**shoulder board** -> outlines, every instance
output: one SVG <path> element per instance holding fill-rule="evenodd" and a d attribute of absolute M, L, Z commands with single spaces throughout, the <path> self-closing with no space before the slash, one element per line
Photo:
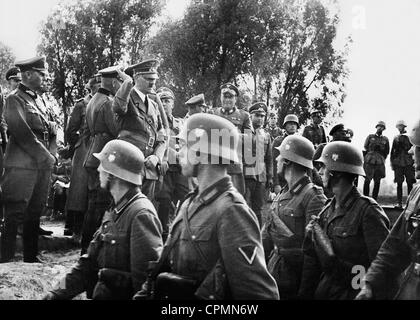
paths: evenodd
<path fill-rule="evenodd" d="M 318 193 L 323 193 L 323 188 L 313 183 L 312 182 L 312 186 L 313 190 L 314 190 Z"/>

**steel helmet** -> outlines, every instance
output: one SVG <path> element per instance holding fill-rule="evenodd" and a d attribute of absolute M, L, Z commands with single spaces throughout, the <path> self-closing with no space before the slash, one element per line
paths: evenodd
<path fill-rule="evenodd" d="M 386 125 L 384 121 L 378 121 L 377 126 L 376 124 L 375 128 L 379 126 L 383 126 L 384 128 L 385 129 L 386 129 Z"/>
<path fill-rule="evenodd" d="M 331 171 L 345 172 L 363 176 L 365 176 L 365 172 L 363 168 L 363 157 L 362 152 L 349 142 L 339 141 L 335 141 L 327 144 L 323 150 L 322 154 L 318 161 L 324 163 L 328 170 Z"/>
<path fill-rule="evenodd" d="M 396 127 L 399 128 L 397 127 L 402 126 L 407 127 L 406 122 L 403 120 L 399 120 L 398 122 L 397 120 Z"/>
<path fill-rule="evenodd" d="M 299 121 L 297 116 L 293 114 L 291 114 L 287 115 L 284 119 L 283 126 L 285 126 L 287 122 L 295 122 L 299 127 Z"/>
<path fill-rule="evenodd" d="M 280 146 L 276 148 L 280 152 L 280 156 L 285 159 L 301 165 L 309 169 L 313 169 L 313 164 L 312 159 L 314 155 L 314 149 L 313 145 L 307 138 L 297 135 L 290 135 L 285 138 Z"/>
<path fill-rule="evenodd" d="M 177 137 L 185 142 L 189 150 L 200 153 L 200 155 L 206 155 L 208 160 L 211 155 L 211 164 L 227 164 L 230 162 L 239 163 L 238 151 L 239 139 L 239 133 L 237 128 L 229 121 L 219 116 L 206 113 L 197 113 L 188 118 Z M 220 163 L 220 159 L 222 159 L 223 163 Z"/>
<path fill-rule="evenodd" d="M 412 128 L 408 136 L 411 143 L 416 146 L 420 146 L 420 120 L 418 120 Z"/>
<path fill-rule="evenodd" d="M 141 150 L 132 144 L 122 140 L 112 140 L 106 144 L 100 153 L 94 153 L 93 155 L 100 160 L 100 167 L 106 172 L 125 181 L 129 182 L 136 185 L 142 185 L 142 175 L 144 167 L 144 156 Z"/>

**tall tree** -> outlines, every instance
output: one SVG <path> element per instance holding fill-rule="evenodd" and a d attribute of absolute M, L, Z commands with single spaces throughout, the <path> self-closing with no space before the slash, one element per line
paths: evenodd
<path fill-rule="evenodd" d="M 15 57 L 13 53 L 11 48 L 0 42 L 0 86 L 3 87 L 5 86 L 7 82 L 5 78 L 5 75 L 8 69 L 12 67 L 15 61 Z"/>
<path fill-rule="evenodd" d="M 160 11 L 164 0 L 78 0 L 71 3 L 61 3 L 57 9 L 53 11 L 43 24 L 41 31 L 42 39 L 38 49 L 40 54 L 45 54 L 54 79 L 53 86 L 55 96 L 61 103 L 66 125 L 69 108 L 74 104 L 75 98 L 82 96 L 85 92 L 84 86 L 88 79 L 100 69 L 120 63 L 124 60 L 130 60 L 129 54 L 136 54 L 153 19 Z M 131 45 L 136 41 L 136 49 Z"/>
<path fill-rule="evenodd" d="M 269 102 L 271 93 L 277 92 L 280 101 L 279 122 L 288 113 L 297 113 L 303 123 L 309 116 L 309 107 L 317 105 L 324 114 L 332 108 L 339 109 L 345 96 L 344 83 L 347 73 L 345 66 L 346 60 L 346 50 L 338 51 L 332 46 L 339 20 L 337 15 L 332 15 L 327 8 L 320 0 L 301 1 L 297 0 L 209 0 L 203 1 L 193 0 L 182 20 L 167 22 L 150 42 L 150 51 L 160 56 L 163 61 L 161 68 L 163 82 L 173 87 L 182 101 L 193 94 L 204 92 L 214 106 L 217 102 L 219 84 L 228 81 L 238 83 L 244 79 L 247 86 L 253 86 L 254 95 Z"/>

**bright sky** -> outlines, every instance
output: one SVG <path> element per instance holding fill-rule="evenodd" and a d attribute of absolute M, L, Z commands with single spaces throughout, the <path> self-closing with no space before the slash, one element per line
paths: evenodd
<path fill-rule="evenodd" d="M 420 0 L 401 0 L 397 1 L 387 0 L 339 0 L 341 23 L 337 40 L 337 46 L 342 46 L 344 38 L 351 34 L 354 42 L 351 48 L 348 65 L 351 73 L 347 83 L 347 98 L 345 102 L 343 123 L 355 130 L 354 142 L 361 147 L 367 134 L 374 132 L 377 121 L 382 120 L 387 123 L 387 130 L 383 133 L 391 139 L 396 133 L 395 124 L 397 120 L 404 119 L 410 124 L 420 116 L 420 44 Z M 0 0 L 0 41 L 11 47 L 19 60 L 35 55 L 35 49 L 39 39 L 38 28 L 40 23 L 60 0 L 31 1 L 27 0 Z M 167 14 L 176 17 L 181 17 L 189 0 L 168 0 Z M 389 167 L 387 171 L 388 180 L 392 181 L 392 173 Z"/>

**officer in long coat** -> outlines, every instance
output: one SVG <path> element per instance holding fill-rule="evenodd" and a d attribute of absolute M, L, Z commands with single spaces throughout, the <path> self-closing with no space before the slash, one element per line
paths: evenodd
<path fill-rule="evenodd" d="M 4 113 L 10 135 L 10 140 L 7 146 L 4 161 L 5 171 L 2 183 L 5 225 L 1 237 L 1 262 L 8 262 L 14 257 L 17 231 L 18 226 L 23 222 L 23 244 L 24 262 L 32 263 L 41 261 L 37 258 L 38 250 L 38 234 L 40 222 L 40 215 L 45 205 L 49 188 L 51 171 L 56 160 L 55 156 L 57 147 L 56 142 L 56 126 L 43 101 L 37 93 L 41 90 L 46 74 L 45 57 L 38 57 L 14 63 L 21 71 L 22 81 L 16 90 L 12 91 L 6 100 Z"/>
<path fill-rule="evenodd" d="M 99 160 L 92 154 L 100 152 L 106 143 L 116 138 L 118 131 L 115 117 L 112 108 L 113 99 L 123 80 L 119 76 L 117 71 L 120 67 L 116 67 L 110 67 L 99 71 L 101 78 L 101 87 L 88 104 L 86 110 L 86 116 L 87 132 L 89 137 L 88 148 L 84 163 L 88 176 L 88 208 L 83 222 L 81 244 L 82 249 L 81 253 L 84 254 L 91 240 L 93 235 L 100 225 L 105 211 L 112 201 L 111 196 L 107 190 L 100 188 L 99 183 L 99 175 L 97 170 L 99 165 Z"/>
<path fill-rule="evenodd" d="M 296 299 L 301 281 L 303 265 L 303 252 L 302 248 L 305 232 L 305 228 L 313 215 L 317 215 L 323 208 L 326 198 L 321 187 L 314 185 L 310 179 L 310 172 L 313 168 L 312 159 L 314 151 L 310 141 L 302 136 L 290 135 L 283 140 L 282 144 L 278 147 L 279 155 L 277 159 L 278 165 L 278 174 L 282 176 L 286 183 L 281 192 L 274 200 L 269 212 L 263 231 L 266 252 L 273 247 L 268 265 L 270 272 L 276 280 L 279 288 L 281 299 Z"/>
<path fill-rule="evenodd" d="M 257 218 L 233 185 L 230 177 L 227 173 L 227 165 L 222 163 L 231 162 L 238 163 L 237 146 L 239 138 L 238 132 L 234 125 L 226 119 L 210 114 L 195 114 L 187 120 L 180 134 L 181 143 L 180 160 L 183 175 L 189 176 L 197 176 L 199 185 L 197 189 L 189 195 L 180 207 L 159 261 L 154 271 L 150 273 L 149 282 L 144 285 L 146 289 L 136 294 L 135 299 L 144 298 L 150 283 L 155 281 L 154 294 L 157 299 L 256 299 L 279 299 L 278 291 L 274 280 L 267 270 Z"/>
<path fill-rule="evenodd" d="M 163 246 L 161 235 L 162 229 L 154 207 L 140 190 L 144 161 L 144 157 L 140 150 L 130 143 L 119 140 L 113 140 L 106 144 L 101 153 L 93 155 L 100 161 L 99 171 L 101 187 L 107 189 L 112 194 L 114 202 L 112 209 L 106 212 L 101 227 L 96 233 L 85 255 L 80 258 L 77 264 L 65 277 L 44 299 L 56 300 L 71 299 L 83 292 L 87 292 L 87 297 L 98 300 L 129 300 L 141 287 L 146 280 L 147 274 L 148 262 L 158 260 Z"/>
<path fill-rule="evenodd" d="M 101 84 L 100 80 L 100 76 L 95 76 L 89 80 L 87 87 L 90 92 L 83 98 L 77 101 L 70 116 L 65 133 L 67 142 L 73 152 L 71 177 L 70 178 L 71 183 L 68 191 L 66 204 L 65 208 L 66 212 L 66 220 L 64 234 L 70 236 L 74 234 L 80 237 L 84 216 L 88 206 L 88 177 L 87 172 L 83 166 L 88 148 L 89 139 L 86 118 L 86 109 L 89 102 L 99 89 Z"/>

